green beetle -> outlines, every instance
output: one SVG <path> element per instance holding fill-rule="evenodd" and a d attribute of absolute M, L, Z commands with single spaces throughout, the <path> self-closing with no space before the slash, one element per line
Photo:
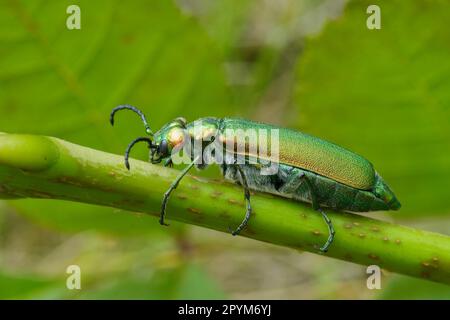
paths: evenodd
<path fill-rule="evenodd" d="M 266 192 L 301 201 L 311 203 L 312 207 L 321 213 L 329 229 L 329 237 L 320 250 L 326 253 L 334 238 L 335 232 L 331 221 L 321 208 L 329 208 L 339 211 L 362 212 L 382 210 L 398 210 L 401 205 L 392 191 L 375 170 L 370 162 L 361 156 L 337 145 L 297 131 L 243 119 L 227 118 L 203 118 L 188 124 L 184 118 L 178 118 L 170 122 L 153 135 L 143 112 L 131 105 L 121 105 L 111 110 L 110 121 L 114 126 L 114 116 L 117 111 L 125 109 L 134 111 L 141 117 L 149 137 L 140 137 L 132 141 L 128 146 L 125 153 L 125 165 L 129 169 L 129 153 L 135 144 L 142 141 L 146 142 L 150 150 L 150 163 L 159 163 L 164 160 L 164 166 L 171 166 L 175 155 L 188 144 L 200 146 L 201 156 L 189 149 L 188 154 L 190 164 L 183 170 L 164 195 L 161 208 L 160 223 L 166 225 L 164 221 L 167 202 L 171 193 L 177 186 L 186 173 L 194 166 L 200 169 L 217 162 L 213 158 L 203 156 L 203 162 L 197 160 L 212 146 L 217 144 L 223 149 L 226 160 L 220 163 L 223 175 L 227 179 L 242 185 L 247 205 L 245 217 L 242 222 L 231 234 L 237 235 L 246 227 L 251 215 L 250 190 Z M 260 140 L 253 147 L 249 139 L 237 140 L 235 135 L 225 134 L 230 131 L 240 131 L 254 130 L 258 132 L 263 130 L 276 131 L 278 135 L 277 170 L 270 173 L 264 172 L 271 158 L 260 153 Z M 238 157 L 245 160 L 239 162 Z"/>

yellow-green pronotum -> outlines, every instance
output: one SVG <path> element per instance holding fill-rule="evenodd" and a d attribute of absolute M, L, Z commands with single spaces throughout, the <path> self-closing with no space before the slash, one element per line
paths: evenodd
<path fill-rule="evenodd" d="M 152 132 L 143 113 L 138 109 L 129 105 L 122 105 L 113 109 L 109 119 L 113 125 L 116 111 L 127 109 L 136 112 L 144 123 L 148 137 L 139 137 L 130 143 L 125 154 L 125 164 L 129 170 L 128 156 L 133 146 L 140 141 L 147 142 L 150 152 L 150 162 L 157 163 L 164 161 L 165 166 L 172 166 L 174 157 L 182 153 L 189 159 L 189 164 L 180 174 L 164 195 L 161 211 L 160 224 L 165 225 L 164 221 L 166 205 L 170 195 L 187 172 L 194 166 L 201 169 L 212 163 L 219 163 L 225 178 L 242 185 L 247 205 L 245 217 L 242 222 L 231 234 L 236 235 L 246 226 L 251 216 L 250 190 L 266 192 L 297 200 L 311 203 L 313 208 L 321 212 L 329 230 L 328 240 L 319 250 L 326 252 L 332 242 L 335 234 L 332 223 L 322 208 L 330 208 L 340 211 L 362 212 L 382 210 L 398 210 L 401 206 L 394 194 L 373 167 L 371 163 L 361 156 L 334 144 L 297 131 L 242 119 L 224 118 L 203 118 L 188 124 L 184 118 L 178 118 L 165 125 L 156 133 Z M 268 147 L 262 148 L 261 140 L 246 138 L 240 140 L 242 134 L 250 131 L 257 132 L 277 131 L 277 143 L 276 171 L 270 171 L 266 166 L 274 164 L 273 155 L 265 152 Z M 221 161 L 217 161 L 219 154 L 218 150 L 222 150 Z"/>

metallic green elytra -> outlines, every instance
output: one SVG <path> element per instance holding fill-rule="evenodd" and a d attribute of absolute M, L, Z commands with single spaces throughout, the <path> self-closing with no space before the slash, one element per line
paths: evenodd
<path fill-rule="evenodd" d="M 313 208 L 320 211 L 329 229 L 329 236 L 325 245 L 319 249 L 325 253 L 333 241 L 335 232 L 332 223 L 322 208 L 329 208 L 339 211 L 361 212 L 383 210 L 398 210 L 401 205 L 394 194 L 373 167 L 371 163 L 361 156 L 330 142 L 293 130 L 243 119 L 225 118 L 202 118 L 190 123 L 183 118 L 178 118 L 170 122 L 153 134 L 143 113 L 133 106 L 122 105 L 113 110 L 109 119 L 114 125 L 114 114 L 119 110 L 126 109 L 135 111 L 141 118 L 150 137 L 140 137 L 130 143 L 125 154 L 125 165 L 129 169 L 128 159 L 130 151 L 135 144 L 141 141 L 147 142 L 150 152 L 150 162 L 157 163 L 164 161 L 164 166 L 171 166 L 175 156 L 182 150 L 187 153 L 189 164 L 180 174 L 165 194 L 162 203 L 160 223 L 164 225 L 164 220 L 166 205 L 171 193 L 177 186 L 186 173 L 194 166 L 200 169 L 217 162 L 218 149 L 223 153 L 223 161 L 219 163 L 225 178 L 242 185 L 247 203 L 246 215 L 242 222 L 231 234 L 236 235 L 246 227 L 251 215 L 250 190 L 266 192 L 301 201 L 311 203 Z M 252 140 L 250 132 L 276 132 L 277 140 L 272 140 L 265 136 L 257 136 Z M 264 171 L 268 165 L 275 162 L 277 170 L 269 174 Z M 277 146 L 276 161 L 271 157 L 275 143 Z M 186 146 L 199 146 L 200 153 L 195 153 L 195 147 L 185 151 Z M 266 137 L 264 147 L 262 137 Z M 261 150 L 271 150 L 262 153 Z"/>
<path fill-rule="evenodd" d="M 371 163 L 362 157 L 339 146 L 312 136 L 293 130 L 241 119 L 223 119 L 223 128 L 238 129 L 279 129 L 279 139 L 280 143 L 279 160 L 280 163 L 307 170 L 321 175 L 355 188 L 365 190 L 369 190 L 375 184 L 375 171 Z"/>

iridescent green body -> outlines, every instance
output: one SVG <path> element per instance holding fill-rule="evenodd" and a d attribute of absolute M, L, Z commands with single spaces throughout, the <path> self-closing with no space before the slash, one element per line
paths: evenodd
<path fill-rule="evenodd" d="M 221 124 L 221 130 L 230 129 L 256 130 L 263 129 L 269 130 L 274 129 L 279 129 L 279 163 L 303 169 L 313 172 L 358 189 L 367 190 L 373 186 L 375 181 L 375 172 L 371 163 L 364 158 L 339 146 L 324 140 L 305 134 L 301 132 L 285 128 L 279 128 L 271 125 L 240 119 L 230 119 L 224 118 Z"/>
<path fill-rule="evenodd" d="M 271 193 L 296 200 L 309 202 L 320 212 L 328 227 L 329 235 L 327 240 L 320 250 L 326 253 L 336 235 L 331 221 L 321 208 L 326 207 L 344 211 L 357 211 L 396 210 L 400 208 L 400 204 L 394 194 L 374 169 L 371 163 L 361 156 L 330 142 L 293 130 L 243 119 L 223 118 L 203 118 L 188 124 L 184 118 L 178 118 L 170 122 L 153 135 L 144 114 L 138 108 L 128 105 L 121 105 L 112 110 L 109 121 L 114 125 L 114 115 L 117 111 L 127 109 L 137 113 L 143 121 L 148 137 L 138 137 L 129 144 L 125 153 L 125 166 L 130 169 L 128 159 L 130 151 L 135 144 L 142 141 L 146 142 L 150 150 L 150 162 L 157 163 L 164 161 L 165 166 L 173 165 L 176 155 L 182 154 L 188 157 L 188 164 L 171 185 L 164 195 L 161 208 L 160 225 L 166 225 L 164 220 L 168 199 L 183 178 L 193 166 L 202 169 L 211 164 L 217 163 L 221 166 L 224 177 L 242 185 L 247 205 L 244 220 L 231 234 L 237 235 L 246 227 L 252 213 L 250 189 L 258 191 Z"/>
<path fill-rule="evenodd" d="M 210 118 L 201 118 L 201 122 L 204 134 L 196 137 L 193 132 L 194 123 L 186 125 L 192 140 L 214 136 L 225 145 L 227 137 L 224 132 L 228 129 L 237 130 L 279 129 L 279 170 L 276 174 L 268 176 L 259 174 L 261 169 L 258 165 L 246 164 L 242 166 L 247 178 L 249 188 L 258 191 L 267 192 L 302 201 L 313 202 L 309 188 L 305 183 L 300 182 L 296 185 L 290 180 L 296 175 L 300 176 L 304 174 L 312 184 L 318 205 L 332 208 L 336 210 L 360 212 L 383 210 L 396 210 L 400 209 L 400 204 L 394 194 L 373 167 L 369 161 L 359 155 L 332 143 L 294 130 L 242 119 L 226 118 L 222 119 Z M 222 170 L 225 178 L 239 183 L 239 175 L 234 167 L 226 164 L 221 164 Z M 245 155 L 258 158 L 258 154 L 251 154 L 247 151 Z M 236 150 L 227 149 L 228 153 L 235 153 Z M 289 186 L 288 183 L 297 187 Z"/>

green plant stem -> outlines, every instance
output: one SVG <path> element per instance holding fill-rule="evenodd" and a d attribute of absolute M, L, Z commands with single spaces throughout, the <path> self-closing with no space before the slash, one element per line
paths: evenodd
<path fill-rule="evenodd" d="M 158 217 L 163 194 L 180 171 L 131 159 L 131 171 L 124 168 L 123 157 L 87 148 L 54 138 L 28 135 L 0 134 L 0 197 L 7 199 L 20 198 L 36 198 L 61 199 L 107 206 L 146 213 Z M 328 212 L 336 230 L 336 237 L 328 253 L 323 255 L 364 265 L 377 265 L 390 271 L 443 283 L 450 284 L 450 237 L 444 235 L 419 230 L 348 213 Z M 328 234 L 327 227 L 321 216 L 308 205 L 265 194 L 253 194 L 252 199 L 253 213 L 248 226 L 240 235 L 246 237 L 319 254 L 318 249 L 326 240 Z M 245 205 L 242 188 L 229 183 L 202 179 L 187 175 L 169 199 L 167 218 L 224 232 L 239 225 L 245 213 Z M 234 238 L 230 235 L 230 241 L 240 241 Z"/>

